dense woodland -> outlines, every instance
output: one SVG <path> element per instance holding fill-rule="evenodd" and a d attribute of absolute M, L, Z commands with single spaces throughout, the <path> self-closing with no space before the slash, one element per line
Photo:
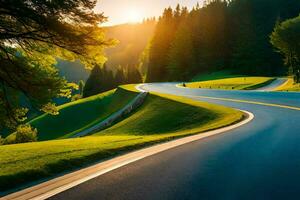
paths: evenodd
<path fill-rule="evenodd" d="M 256 75 L 274 75 L 285 74 L 287 71 L 282 60 L 284 59 L 275 49 L 270 42 L 270 36 L 276 24 L 289 18 L 298 16 L 300 12 L 300 0 L 234 0 L 230 1 L 214 0 L 210 1 L 206 1 L 203 7 L 197 5 L 190 11 L 183 7 L 178 6 L 175 10 L 169 8 L 165 9 L 163 14 L 159 19 L 149 52 L 149 62 L 147 78 L 147 82 L 188 80 L 196 74 L 226 69 L 230 69 L 239 74 Z"/>

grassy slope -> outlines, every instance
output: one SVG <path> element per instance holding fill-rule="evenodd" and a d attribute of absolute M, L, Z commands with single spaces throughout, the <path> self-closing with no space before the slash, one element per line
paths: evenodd
<path fill-rule="evenodd" d="M 295 84 L 293 79 L 291 78 L 289 78 L 287 82 L 286 84 L 285 82 L 285 84 L 281 86 L 276 89 L 278 91 L 287 91 L 296 92 L 300 92 L 300 84 Z"/>
<path fill-rule="evenodd" d="M 37 128 L 39 132 L 38 136 L 39 140 L 47 140 L 61 138 L 65 138 L 74 134 L 80 131 L 90 127 L 106 118 L 123 107 L 131 100 L 136 96 L 136 93 L 126 91 L 120 88 L 119 89 L 106 92 L 101 94 L 77 101 L 66 104 L 59 107 L 60 114 L 56 116 L 45 114 L 31 121 L 32 126 Z"/>
<path fill-rule="evenodd" d="M 236 90 L 245 90 L 256 89 L 264 86 L 269 84 L 274 80 L 273 78 L 263 77 L 237 77 L 235 78 L 230 78 L 220 79 L 208 81 L 194 82 L 186 84 L 188 88 L 204 88 L 215 89 Z"/>
<path fill-rule="evenodd" d="M 14 145 L 0 146 L 0 186 L 0 190 L 4 190 L 13 187 L 17 186 L 28 181 L 51 176 L 73 168 L 85 165 L 101 159 L 107 158 L 125 151 L 131 150 L 155 143 L 169 140 L 175 138 L 198 133 L 207 130 L 213 129 L 234 123 L 242 118 L 242 113 L 232 109 L 205 103 L 197 102 L 181 97 L 161 95 L 151 95 L 147 97 L 145 104 L 125 120 L 108 129 L 93 136 L 82 138 L 58 140 L 40 142 Z"/>
<path fill-rule="evenodd" d="M 195 76 L 192 80 L 192 82 L 206 81 L 213 80 L 229 78 L 244 77 L 244 75 L 238 75 L 229 70 L 221 70 L 223 71 L 211 72 L 213 73 L 202 74 Z"/>
<path fill-rule="evenodd" d="M 227 108 L 202 102 L 194 101 L 186 98 L 168 95 L 155 94 L 157 95 L 150 95 L 141 108 L 135 113 L 116 125 L 97 134 L 98 135 L 144 135 L 167 134 L 184 135 L 189 134 L 193 134 L 201 132 L 204 130 L 213 129 L 230 123 L 240 117 L 240 113 Z"/>

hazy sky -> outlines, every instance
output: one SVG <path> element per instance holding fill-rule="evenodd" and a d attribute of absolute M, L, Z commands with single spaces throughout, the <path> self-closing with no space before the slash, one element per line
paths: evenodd
<path fill-rule="evenodd" d="M 104 12 L 105 16 L 109 17 L 109 22 L 105 25 L 112 25 L 131 22 L 142 21 L 142 19 L 146 17 L 159 16 L 162 14 L 163 9 L 169 6 L 175 7 L 178 3 L 189 8 L 191 8 L 196 5 L 197 1 L 201 4 L 202 0 L 98 0 L 98 5 L 97 3 L 96 11 Z"/>

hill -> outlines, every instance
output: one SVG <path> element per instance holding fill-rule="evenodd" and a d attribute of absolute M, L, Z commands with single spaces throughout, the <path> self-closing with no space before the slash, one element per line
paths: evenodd
<path fill-rule="evenodd" d="M 241 112 L 225 107 L 196 101 L 182 97 L 178 97 L 170 95 L 150 94 L 146 99 L 145 103 L 134 113 L 124 120 L 108 129 L 91 136 L 81 138 L 57 140 L 22 144 L 0 146 L 0 178 L 0 192 L 43 178 L 48 178 L 73 169 L 79 167 L 126 152 L 160 142 L 167 141 L 172 139 L 189 135 L 198 134 L 205 131 L 232 124 L 240 120 L 243 116 Z M 64 117 L 59 124 L 51 125 L 52 131 L 49 130 L 49 134 L 56 133 L 55 129 L 60 128 L 59 126 L 63 126 L 65 121 L 69 121 L 70 115 Z M 80 118 L 83 112 L 79 113 L 74 113 L 72 115 Z M 131 94 L 132 92 L 125 89 L 121 91 Z M 79 106 L 75 103 L 74 107 Z M 76 122 L 72 125 L 77 126 Z M 72 105 L 68 107 L 71 109 Z"/>

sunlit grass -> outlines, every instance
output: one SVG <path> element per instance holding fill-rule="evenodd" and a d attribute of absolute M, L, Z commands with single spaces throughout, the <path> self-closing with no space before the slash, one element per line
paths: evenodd
<path fill-rule="evenodd" d="M 230 78 L 220 79 L 208 81 L 194 82 L 186 84 L 187 87 L 192 88 L 217 89 L 232 90 L 245 90 L 256 89 L 262 87 L 271 83 L 274 79 L 275 78 L 263 77 L 237 77 L 235 78 Z"/>
<path fill-rule="evenodd" d="M 230 70 L 221 70 L 223 71 L 219 71 L 208 73 L 202 74 L 195 76 L 192 80 L 192 82 L 196 82 L 205 81 L 221 79 L 229 78 L 246 77 L 242 75 L 239 75 L 235 73 Z"/>
<path fill-rule="evenodd" d="M 107 158 L 111 157 L 124 152 L 140 148 L 144 146 L 184 136 L 191 135 L 225 126 L 241 120 L 242 116 L 242 112 L 221 106 L 195 101 L 182 97 L 178 97 L 170 95 L 151 94 L 146 98 L 146 102 L 134 113 L 124 120 L 108 129 L 91 136 L 83 138 L 56 140 L 32 143 L 2 146 L 0 146 L 0 189 L 2 190 L 17 186 L 24 183 L 44 177 L 49 177 L 57 174 L 66 171 Z M 127 86 L 132 89 L 132 86 Z"/>
<path fill-rule="evenodd" d="M 60 114 L 55 116 L 47 114 L 45 114 L 31 121 L 30 124 L 34 127 L 38 129 L 38 140 L 47 140 L 61 138 L 66 138 L 92 126 L 100 122 L 122 108 L 138 94 L 135 92 L 130 92 L 121 88 L 117 89 L 118 90 L 113 90 L 90 97 L 66 104 L 59 107 Z"/>

